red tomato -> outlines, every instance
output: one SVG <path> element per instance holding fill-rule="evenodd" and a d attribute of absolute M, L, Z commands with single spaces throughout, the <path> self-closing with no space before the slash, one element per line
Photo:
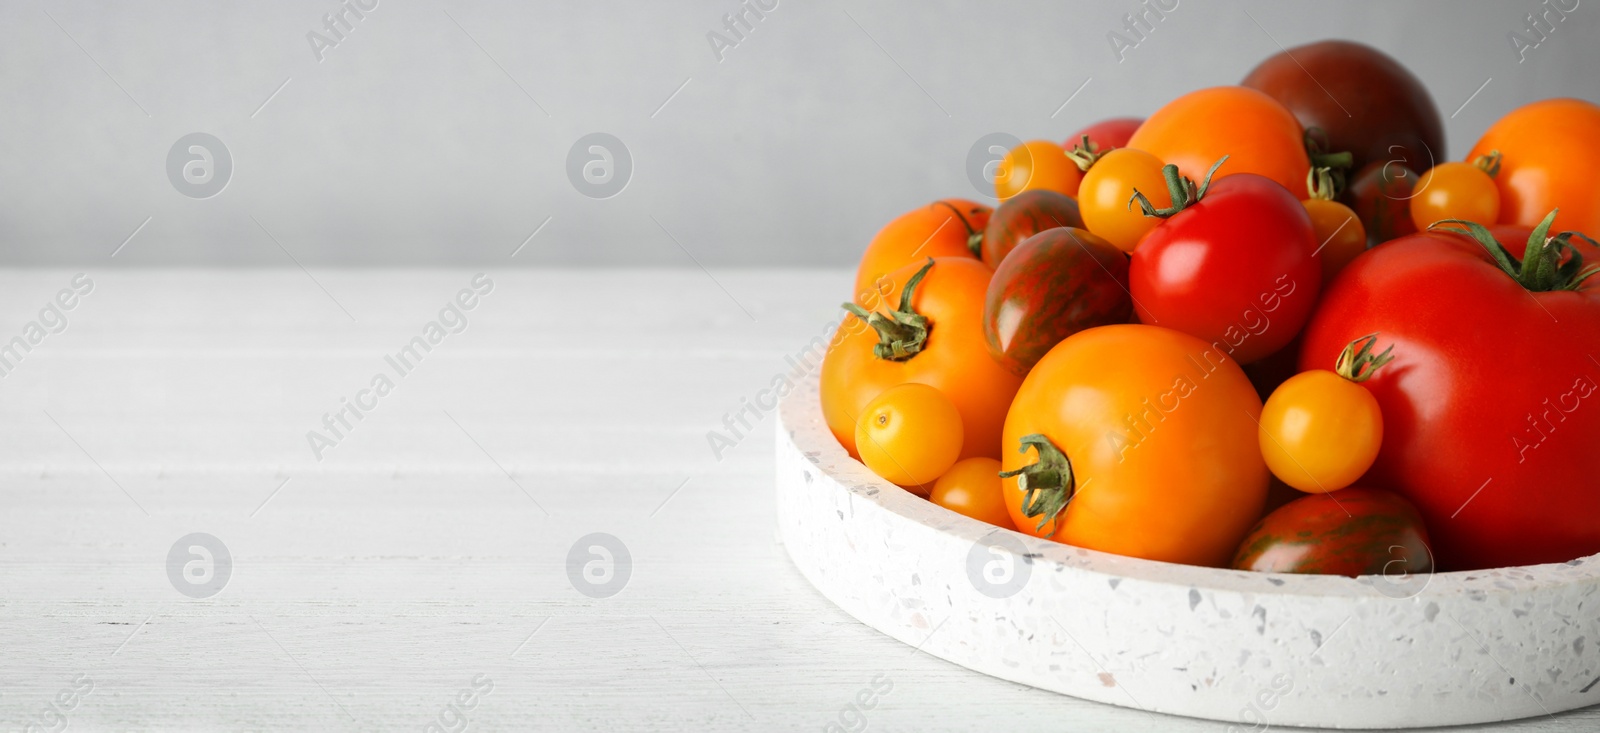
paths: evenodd
<path fill-rule="evenodd" d="M 1063 149 L 1070 150 L 1079 145 L 1086 135 L 1100 153 L 1106 152 L 1114 148 L 1126 147 L 1129 140 L 1144 120 L 1140 118 L 1122 117 L 1102 120 L 1088 126 L 1068 137 L 1063 143 Z"/>
<path fill-rule="evenodd" d="M 1429 527 L 1441 568 L 1469 569 L 1564 561 L 1600 551 L 1600 451 L 1594 450 L 1600 424 L 1600 381 L 1600 277 L 1566 290 L 1576 273 L 1553 267 L 1563 245 L 1545 245 L 1544 232 L 1537 232 L 1534 260 L 1548 263 L 1548 271 L 1533 267 L 1524 283 L 1501 269 L 1485 244 L 1463 235 L 1433 231 L 1390 241 L 1357 258 L 1333 283 L 1306 332 L 1300 365 L 1312 369 L 1332 362 L 1350 340 L 1376 331 L 1394 345 L 1394 360 L 1364 383 L 1381 405 L 1385 430 L 1378 459 L 1361 483 L 1396 490 L 1417 505 Z M 1527 231 L 1481 230 L 1505 246 L 1508 265 L 1519 272 Z M 1595 247 L 1571 240 L 1588 264 L 1600 257 Z"/>
<path fill-rule="evenodd" d="M 1129 274 L 1131 295 L 1141 322 L 1179 330 L 1221 347 L 1240 363 L 1250 363 L 1278 351 L 1298 334 L 1317 302 L 1322 271 L 1314 255 L 1317 246 L 1309 215 L 1296 197 L 1269 178 L 1243 172 L 1215 181 L 1198 199 L 1146 235 L 1132 255 Z M 1173 200 L 1185 198 L 1181 191 L 1173 191 Z"/>
<path fill-rule="evenodd" d="M 1297 499 L 1270 513 L 1256 525 L 1240 547 L 1232 565 L 1235 569 L 1265 572 L 1345 575 L 1352 577 L 1381 574 L 1392 577 L 1431 573 L 1434 565 L 1427 532 L 1416 509 L 1403 498 L 1391 492 L 1365 488 L 1349 488 Z"/>

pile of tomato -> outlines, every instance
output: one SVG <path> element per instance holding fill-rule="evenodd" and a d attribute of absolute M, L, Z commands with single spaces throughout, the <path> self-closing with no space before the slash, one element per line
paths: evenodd
<path fill-rule="evenodd" d="M 1600 105 L 1577 99 L 1549 99 L 1512 110 L 1490 127 L 1463 160 L 1448 160 L 1438 111 L 1424 86 L 1395 60 L 1360 43 L 1325 41 L 1285 51 L 1261 63 L 1239 85 L 1203 89 L 1176 98 L 1147 118 L 1102 121 L 1060 141 L 1032 140 L 1008 152 L 993 177 L 998 207 L 950 198 L 904 213 L 876 234 L 861 259 L 851 303 L 820 370 L 826 424 L 845 448 L 881 477 L 953 511 L 991 524 L 1080 547 L 1161 561 L 1262 571 L 1358 575 L 1562 562 L 1600 552 L 1600 265 Z"/>

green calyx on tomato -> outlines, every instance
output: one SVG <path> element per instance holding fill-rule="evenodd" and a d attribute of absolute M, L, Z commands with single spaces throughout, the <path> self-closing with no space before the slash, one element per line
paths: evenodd
<path fill-rule="evenodd" d="M 1328 176 L 1326 185 L 1327 199 L 1335 198 L 1343 192 L 1346 186 L 1346 174 L 1353 164 L 1353 154 L 1347 151 L 1335 153 L 1327 152 L 1329 146 L 1326 132 L 1317 126 L 1305 128 L 1303 138 L 1308 157 L 1311 163 L 1311 175 L 1317 175 L 1317 171 L 1324 170 Z M 1317 195 L 1316 189 L 1311 189 L 1314 198 L 1325 198 Z M 1308 189 L 1312 179 L 1308 175 Z"/>
<path fill-rule="evenodd" d="M 1010 471 L 999 473 L 1000 478 L 1017 477 L 1017 485 L 1024 493 L 1022 508 L 1026 517 L 1039 517 L 1039 522 L 1035 529 L 1040 531 L 1063 511 L 1075 492 L 1075 480 L 1070 461 L 1044 434 L 1035 433 L 1021 437 L 1018 453 L 1026 453 L 1030 445 L 1038 452 L 1038 459 L 1035 463 Z M 1050 533 L 1059 528 L 1059 523 Z"/>
<path fill-rule="evenodd" d="M 1101 150 L 1098 145 L 1090 140 L 1088 134 L 1083 134 L 1079 143 L 1066 152 L 1066 156 L 1078 167 L 1081 172 L 1087 172 L 1102 157 L 1112 149 Z"/>
<path fill-rule="evenodd" d="M 1135 189 L 1128 202 L 1129 208 L 1137 200 L 1145 217 L 1169 218 L 1201 200 L 1210 186 L 1215 172 L 1229 157 L 1225 155 L 1212 165 L 1206 174 L 1202 183 L 1197 188 L 1192 179 L 1182 176 L 1175 164 L 1168 164 L 1162 167 L 1162 174 L 1168 187 L 1172 205 L 1164 208 L 1156 208 L 1144 194 Z"/>
<path fill-rule="evenodd" d="M 1484 172 L 1492 178 L 1497 177 L 1500 171 L 1503 157 L 1499 150 L 1495 149 L 1484 155 L 1478 156 L 1472 160 L 1472 164 Z"/>
<path fill-rule="evenodd" d="M 912 308 L 912 299 L 917 286 L 934 265 L 934 260 L 930 257 L 925 265 L 914 274 L 906 283 L 897 309 L 890 311 L 888 316 L 878 312 L 869 312 L 854 303 L 848 302 L 842 304 L 843 308 L 862 320 L 880 334 L 880 342 L 874 346 L 874 354 L 877 358 L 893 361 L 905 361 L 915 356 L 923 350 L 932 327 L 931 322 Z"/>
<path fill-rule="evenodd" d="M 1429 230 L 1439 230 L 1468 236 L 1486 249 L 1499 268 L 1529 292 L 1547 292 L 1565 290 L 1577 290 L 1586 280 L 1600 271 L 1600 266 L 1585 268 L 1582 255 L 1570 240 L 1576 236 L 1592 245 L 1599 246 L 1593 239 L 1583 233 L 1567 231 L 1550 236 L 1548 232 L 1559 209 L 1553 209 L 1533 230 L 1529 236 L 1524 256 L 1520 261 L 1498 242 L 1487 228 L 1476 222 L 1454 219 L 1441 220 L 1429 226 Z M 1562 255 L 1570 252 L 1570 257 L 1563 264 Z"/>
<path fill-rule="evenodd" d="M 1347 380 L 1358 383 L 1366 381 L 1381 367 L 1393 360 L 1391 353 L 1394 348 L 1392 344 L 1381 353 L 1374 356 L 1371 352 L 1377 342 L 1378 333 L 1372 333 L 1354 340 L 1347 345 L 1338 357 L 1335 368 L 1337 374 Z"/>

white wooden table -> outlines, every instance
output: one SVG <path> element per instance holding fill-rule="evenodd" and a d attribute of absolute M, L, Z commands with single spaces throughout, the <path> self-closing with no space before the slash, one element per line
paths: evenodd
<path fill-rule="evenodd" d="M 833 323 L 851 278 L 843 271 L 487 271 L 494 288 L 403 378 L 385 363 L 473 279 L 470 271 L 86 271 L 94 287 L 32 348 L 0 382 L 0 731 L 58 727 L 60 714 L 76 729 L 461 730 L 450 704 L 463 689 L 493 687 L 460 708 L 474 730 L 830 730 L 1172 731 L 1222 731 L 1226 726 L 1088 703 L 984 677 L 927 656 L 854 622 L 808 587 L 775 539 L 771 463 L 773 415 L 763 411 L 751 435 L 717 456 L 707 436 L 789 366 L 783 359 Z M 215 535 L 232 555 L 231 578 L 218 595 L 191 599 L 168 576 L 168 549 L 191 531 Z M 614 596 L 590 598 L 569 578 L 567 556 L 577 539 L 598 531 L 618 537 L 633 559 L 625 587 Z M 75 272 L 0 271 L 0 346 L 21 334 Z M 318 461 L 305 435 L 383 372 L 395 386 Z M 1524 731 L 1600 730 L 1600 709 L 1510 725 Z M 874 683 L 893 687 L 858 717 L 848 707 Z M 58 691 L 93 688 L 56 707 Z"/>

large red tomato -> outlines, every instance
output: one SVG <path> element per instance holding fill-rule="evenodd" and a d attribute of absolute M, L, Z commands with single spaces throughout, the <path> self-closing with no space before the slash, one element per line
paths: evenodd
<path fill-rule="evenodd" d="M 1316 304 L 1320 288 L 1321 268 L 1314 256 L 1317 247 L 1309 215 L 1296 197 L 1272 180 L 1252 173 L 1238 173 L 1201 187 L 1197 202 L 1184 207 L 1176 202 L 1192 198 L 1195 191 L 1170 190 L 1177 212 L 1143 238 L 1131 256 L 1129 275 L 1131 296 L 1141 322 L 1179 330 L 1221 347 L 1239 363 L 1250 363 L 1280 350 L 1299 333 Z M 1171 164 L 1163 172 L 1175 177 Z"/>
<path fill-rule="evenodd" d="M 1386 243 L 1358 257 L 1333 283 L 1306 332 L 1300 364 L 1306 369 L 1331 363 L 1350 340 L 1376 332 L 1382 349 L 1392 345 L 1394 360 L 1364 383 L 1381 405 L 1385 432 L 1379 457 L 1363 482 L 1402 492 L 1422 511 L 1442 569 L 1469 569 L 1564 561 L 1600 551 L 1600 362 L 1600 277 L 1566 290 L 1579 277 L 1576 254 L 1593 264 L 1600 251 L 1576 238 L 1547 243 L 1544 230 L 1531 240 L 1526 229 L 1479 229 L 1482 238 L 1494 237 L 1506 249 L 1464 235 L 1437 231 L 1420 233 Z M 1530 248 L 1528 267 L 1516 259 Z"/>

